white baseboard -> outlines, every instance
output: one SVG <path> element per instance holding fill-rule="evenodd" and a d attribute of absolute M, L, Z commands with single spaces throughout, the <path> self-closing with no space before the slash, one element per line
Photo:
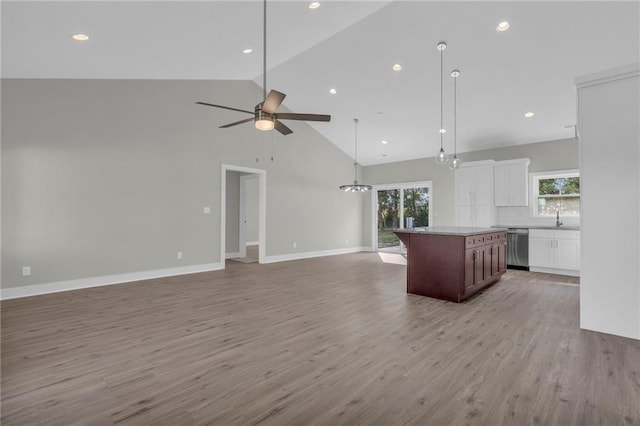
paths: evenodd
<path fill-rule="evenodd" d="M 87 288 L 126 283 L 136 281 L 180 275 L 224 269 L 224 264 L 214 263 L 162 269 L 120 274 L 39 284 L 16 287 L 0 288 L 0 300 L 4 300 Z M 283 255 L 265 256 L 261 263 L 272 263 L 318 257 L 372 251 L 370 247 L 350 247 L 352 248 L 337 249 L 309 252 L 292 253 Z M 227 253 L 225 258 L 239 257 L 239 253 Z"/>
<path fill-rule="evenodd" d="M 209 264 L 204 264 L 137 272 L 79 279 L 15 287 L 4 288 L 0 289 L 0 299 L 4 300 L 31 296 L 86 288 L 118 284 L 136 281 L 180 275 L 219 270 L 224 269 L 223 263 L 211 263 Z"/>
<path fill-rule="evenodd" d="M 241 253 L 239 252 L 236 252 L 232 253 L 226 253 L 225 255 L 225 259 L 237 258 L 241 257 Z"/>
<path fill-rule="evenodd" d="M 249 241 L 245 242 L 245 244 L 246 246 L 259 245 L 259 241 Z"/>
<path fill-rule="evenodd" d="M 264 257 L 261 263 L 273 263 L 285 261 L 295 260 L 318 257 L 353 253 L 367 251 L 371 251 L 370 247 L 351 247 L 351 248 L 327 250 L 310 252 L 291 253 L 283 255 L 267 256 Z"/>
<path fill-rule="evenodd" d="M 578 277 L 580 276 L 580 271 L 560 269 L 549 268 L 537 267 L 531 267 L 528 269 L 532 272 L 536 272 L 547 273 L 551 274 L 562 275 Z"/>

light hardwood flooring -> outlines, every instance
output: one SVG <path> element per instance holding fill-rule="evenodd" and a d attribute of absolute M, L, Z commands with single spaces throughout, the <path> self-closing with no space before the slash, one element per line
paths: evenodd
<path fill-rule="evenodd" d="M 405 293 L 405 266 L 384 262 L 373 252 L 260 265 L 227 262 L 226 270 L 2 301 L 2 425 L 132 424 L 187 425 L 214 424 L 317 425 L 467 425 L 619 425 L 640 424 L 640 341 L 579 330 L 579 288 L 568 278 L 510 270 L 501 281 L 465 303 L 455 304 Z"/>

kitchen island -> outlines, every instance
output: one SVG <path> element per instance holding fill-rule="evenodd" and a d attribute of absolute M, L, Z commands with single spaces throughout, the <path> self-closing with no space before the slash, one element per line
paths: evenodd
<path fill-rule="evenodd" d="M 506 229 L 463 227 L 427 227 L 425 228 L 399 229 L 394 232 L 407 247 L 407 292 L 455 302 L 460 302 L 499 280 L 506 270 Z"/>

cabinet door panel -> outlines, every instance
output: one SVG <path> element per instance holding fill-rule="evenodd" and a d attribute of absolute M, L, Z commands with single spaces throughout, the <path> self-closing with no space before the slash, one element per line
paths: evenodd
<path fill-rule="evenodd" d="M 553 254 L 554 249 L 552 247 L 552 240 L 540 238 L 533 238 L 529 237 L 529 262 L 530 266 L 537 267 L 552 268 L 554 267 Z"/>
<path fill-rule="evenodd" d="M 510 194 L 510 205 L 519 206 L 528 206 L 528 168 L 527 164 L 520 164 L 518 165 L 514 165 L 508 166 Z"/>
<path fill-rule="evenodd" d="M 494 168 L 494 197 L 496 206 L 528 206 L 528 162 L 523 162 L 518 164 L 508 164 L 496 165 Z"/>
<path fill-rule="evenodd" d="M 455 189 L 456 205 L 468 205 L 473 204 L 472 198 L 473 200 L 474 183 L 475 177 L 473 168 L 461 168 L 455 170 Z"/>
<path fill-rule="evenodd" d="M 475 205 L 493 205 L 493 196 L 492 198 L 494 178 L 492 166 L 484 166 L 480 167 L 474 167 L 475 171 L 474 188 L 475 186 Z"/>
<path fill-rule="evenodd" d="M 486 245 L 483 249 L 483 280 L 489 280 L 493 274 L 492 267 L 493 259 L 493 245 Z"/>
<path fill-rule="evenodd" d="M 461 205 L 456 207 L 456 222 L 457 226 L 473 226 L 473 207 L 469 205 Z"/>
<path fill-rule="evenodd" d="M 494 275 L 500 272 L 499 264 L 500 262 L 500 248 L 501 244 L 497 243 L 490 245 L 491 255 L 491 275 Z"/>
<path fill-rule="evenodd" d="M 503 272 L 507 269 L 506 265 L 507 251 L 507 245 L 506 241 L 501 241 L 498 246 L 499 251 L 498 268 L 499 272 Z"/>
<path fill-rule="evenodd" d="M 561 269 L 576 270 L 580 270 L 580 247 L 579 240 L 572 240 L 556 239 L 556 259 L 555 267 Z"/>
<path fill-rule="evenodd" d="M 467 293 L 474 287 L 475 283 L 475 276 L 476 254 L 476 249 L 469 249 L 465 251 L 465 258 L 464 265 L 465 269 L 464 274 L 464 282 L 465 292 Z"/>
<path fill-rule="evenodd" d="M 494 170 L 494 188 L 495 206 L 506 206 L 510 205 L 509 199 L 510 193 L 510 186 L 509 171 L 508 167 L 504 166 L 496 166 Z"/>

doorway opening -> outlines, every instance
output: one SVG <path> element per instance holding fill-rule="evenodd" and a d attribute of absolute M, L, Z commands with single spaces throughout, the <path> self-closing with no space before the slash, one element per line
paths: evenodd
<path fill-rule="evenodd" d="M 374 216 L 372 220 L 372 250 L 383 252 L 398 253 L 402 254 L 406 252 L 406 248 L 394 233 L 393 229 L 408 229 L 432 226 L 433 221 L 432 216 L 432 182 L 428 181 L 374 186 L 372 201 L 372 211 Z"/>
<path fill-rule="evenodd" d="M 266 170 L 227 165 L 222 165 L 221 193 L 221 263 L 231 260 L 243 263 L 264 263 L 266 248 Z"/>

